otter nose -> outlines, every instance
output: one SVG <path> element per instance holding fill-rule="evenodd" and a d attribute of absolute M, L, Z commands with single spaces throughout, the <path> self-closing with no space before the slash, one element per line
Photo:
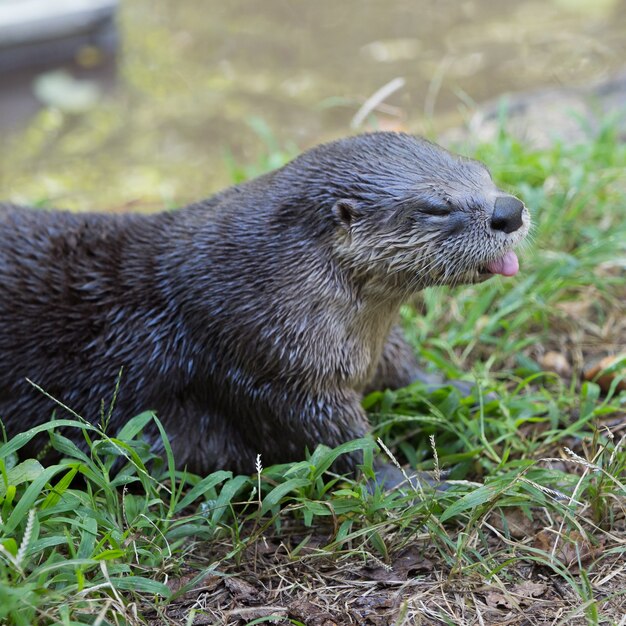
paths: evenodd
<path fill-rule="evenodd" d="M 506 233 L 510 233 L 519 229 L 523 223 L 522 216 L 524 205 L 520 200 L 512 196 L 501 196 L 496 199 L 493 212 L 490 223 L 493 229 L 502 231 Z"/>

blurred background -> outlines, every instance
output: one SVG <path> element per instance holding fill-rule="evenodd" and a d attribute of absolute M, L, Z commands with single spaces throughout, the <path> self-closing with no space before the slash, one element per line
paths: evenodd
<path fill-rule="evenodd" d="M 84 209 L 149 210 L 182 204 L 208 195 L 222 187 L 282 163 L 286 158 L 320 141 L 371 128 L 400 129 L 436 137 L 471 120 L 479 105 L 507 93 L 542 93 L 547 104 L 568 90 L 612 83 L 626 68 L 626 2 L 619 0 L 344 0 L 245 0 L 181 2 L 177 0 L 0 0 L 0 197 L 18 202 Z M 547 108 L 541 105 L 537 115 L 545 117 Z"/>

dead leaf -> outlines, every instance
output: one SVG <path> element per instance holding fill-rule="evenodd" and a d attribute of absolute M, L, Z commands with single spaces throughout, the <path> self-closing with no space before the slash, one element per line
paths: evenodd
<path fill-rule="evenodd" d="M 304 599 L 298 599 L 291 603 L 288 608 L 288 615 L 291 619 L 295 619 L 304 623 L 308 626 L 337 626 L 331 614 L 310 602 Z"/>
<path fill-rule="evenodd" d="M 371 610 L 376 609 L 386 609 L 394 606 L 395 600 L 391 594 L 385 593 L 379 594 L 371 594 L 364 596 L 355 599 L 354 605 L 363 608 L 367 608 Z"/>
<path fill-rule="evenodd" d="M 588 381 L 594 381 L 600 386 L 603 391 L 608 392 L 614 380 L 618 378 L 623 378 L 617 385 L 617 390 L 626 390 L 626 354 L 610 356 L 605 357 L 595 364 L 587 368 L 583 373 L 584 379 Z M 613 367 L 615 368 L 611 371 L 603 374 L 599 376 L 603 371 Z M 620 361 L 622 362 L 619 366 Z"/>
<path fill-rule="evenodd" d="M 547 584 L 528 580 L 513 587 L 513 593 L 524 598 L 532 599 L 540 597 L 547 591 Z"/>
<path fill-rule="evenodd" d="M 201 593 L 214 589 L 223 579 L 222 577 L 209 574 L 201 580 L 196 582 L 192 588 L 184 592 L 180 597 L 182 599 L 189 600 L 193 600 Z M 197 574 L 195 571 L 184 575 L 178 578 L 170 578 L 167 585 L 174 594 L 190 583 L 195 578 Z"/>
<path fill-rule="evenodd" d="M 604 542 L 601 540 L 598 545 L 594 545 L 584 536 L 578 531 L 572 531 L 565 535 L 559 535 L 543 530 L 536 534 L 533 542 L 534 546 L 544 551 L 554 555 L 556 559 L 566 566 L 569 570 L 573 572 L 577 571 L 579 565 L 585 565 L 598 556 L 603 550 L 603 546 Z M 556 551 L 554 548 L 556 542 Z"/>
<path fill-rule="evenodd" d="M 501 608 L 511 609 L 515 607 L 515 604 L 506 597 L 503 593 L 494 591 L 490 591 L 485 594 L 485 603 L 489 606 L 493 608 Z"/>
<path fill-rule="evenodd" d="M 540 364 L 544 370 L 551 371 L 556 373 L 563 377 L 567 377 L 571 375 L 571 366 L 566 357 L 562 353 L 554 351 L 547 351 L 540 359 Z"/>
<path fill-rule="evenodd" d="M 523 581 L 512 588 L 509 594 L 508 590 L 492 590 L 485 593 L 485 601 L 487 605 L 493 608 L 504 609 L 513 609 L 525 606 L 531 606 L 535 604 L 536 599 L 544 594 L 547 588 L 547 584 L 528 581 Z"/>
<path fill-rule="evenodd" d="M 392 584 L 400 584 L 406 582 L 407 579 L 406 574 L 398 573 L 391 567 L 375 566 L 377 567 L 367 567 L 363 568 L 362 575 L 366 580 Z"/>
<path fill-rule="evenodd" d="M 423 572 L 431 572 L 434 566 L 432 562 L 423 556 L 423 551 L 416 546 L 411 546 L 399 554 L 393 561 L 390 567 L 378 566 L 364 568 L 367 579 L 381 582 L 394 583 L 403 582 L 407 581 L 412 573 Z"/>
<path fill-rule="evenodd" d="M 532 518 L 529 519 L 527 515 L 519 508 L 509 507 L 494 511 L 491 517 L 490 522 L 496 529 L 504 533 L 508 530 L 510 536 L 517 539 L 521 539 L 533 535 L 535 531 Z"/>
<path fill-rule="evenodd" d="M 262 593 L 253 585 L 240 578 L 233 577 L 224 579 L 224 583 L 234 599 L 248 603 L 257 603 L 262 601 L 261 597 Z"/>

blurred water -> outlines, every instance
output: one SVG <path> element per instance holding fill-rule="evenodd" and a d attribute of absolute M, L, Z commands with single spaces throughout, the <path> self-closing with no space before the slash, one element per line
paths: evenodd
<path fill-rule="evenodd" d="M 238 175 L 236 163 L 258 164 L 259 170 L 274 163 L 259 160 L 270 148 L 279 162 L 279 148 L 296 151 L 320 140 L 350 133 L 350 122 L 361 105 L 374 91 L 398 76 L 406 81 L 364 125 L 428 132 L 462 120 L 475 104 L 502 93 L 549 85 L 574 85 L 602 78 L 623 67 L 626 59 L 626 2 L 617 0 L 402 0 L 387 2 L 380 0 L 234 0 L 224 1 L 131 0 L 121 3 L 119 22 L 121 42 L 116 72 L 104 65 L 102 94 L 82 113 L 64 111 L 63 99 L 43 108 L 35 106 L 31 79 L 0 76 L 0 123 L 3 148 L 0 152 L 0 197 L 21 201 L 45 201 L 60 206 L 116 209 L 130 202 L 147 209 L 196 199 L 230 183 Z M 86 57 L 90 64 L 97 64 L 98 58 Z"/>

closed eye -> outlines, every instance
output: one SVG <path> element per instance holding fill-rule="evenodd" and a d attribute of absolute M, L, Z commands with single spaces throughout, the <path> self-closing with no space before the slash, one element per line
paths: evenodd
<path fill-rule="evenodd" d="M 407 221 L 414 224 L 418 224 L 426 219 L 424 216 L 429 216 L 443 218 L 448 217 L 454 210 L 454 205 L 438 198 L 434 197 L 431 199 L 420 198 L 419 200 L 413 198 L 400 204 L 394 213 L 386 222 L 393 227 Z"/>
<path fill-rule="evenodd" d="M 417 210 L 421 213 L 434 216 L 447 216 L 452 212 L 453 208 L 450 204 L 443 202 L 427 202 L 425 203 L 421 203 L 417 206 Z"/>

